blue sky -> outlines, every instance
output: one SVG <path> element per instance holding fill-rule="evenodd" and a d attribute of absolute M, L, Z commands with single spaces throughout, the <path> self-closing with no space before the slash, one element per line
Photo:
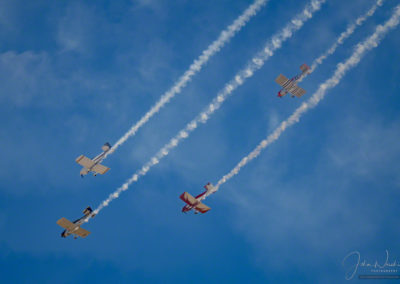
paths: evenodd
<path fill-rule="evenodd" d="M 104 176 L 79 178 L 80 167 L 73 161 L 81 154 L 95 156 L 105 142 L 115 143 L 177 80 L 195 59 L 253 1 L 172 1 L 150 0 L 128 1 L 20 1 L 2 0 L 0 4 L 0 139 L 0 278 L 7 283 L 79 283 L 83 282 L 154 283 L 206 282 L 261 283 L 346 283 L 342 260 L 349 252 L 358 251 L 369 261 L 384 261 L 386 249 L 390 252 L 390 258 L 400 260 L 398 209 L 400 182 L 400 100 L 399 61 L 400 29 L 391 30 L 377 48 L 368 53 L 357 67 L 349 72 L 318 106 L 310 111 L 293 127 L 205 202 L 213 210 L 201 216 L 181 213 L 182 203 L 178 197 L 184 190 L 198 195 L 207 182 L 216 182 L 227 173 L 283 120 L 333 74 L 336 64 L 346 59 L 352 52 L 355 44 L 364 39 L 389 17 L 398 2 L 389 0 L 301 85 L 308 92 L 302 99 L 276 98 L 279 86 L 273 81 L 280 72 L 288 76 L 298 74 L 301 63 L 310 63 L 332 45 L 335 39 L 351 22 L 370 8 L 375 0 L 328 1 L 259 71 L 234 93 L 206 124 L 202 125 L 147 174 L 84 227 L 93 233 L 86 239 L 62 239 L 56 221 L 61 217 L 77 219 L 86 206 L 96 207 L 138 169 L 205 107 L 232 77 L 264 46 L 265 42 L 306 6 L 307 1 L 271 1 L 217 54 L 205 66 L 182 91 L 138 132 L 103 163 L 112 169 Z"/>

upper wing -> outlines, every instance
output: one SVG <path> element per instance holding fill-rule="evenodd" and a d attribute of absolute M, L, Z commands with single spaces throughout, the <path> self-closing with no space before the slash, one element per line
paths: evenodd
<path fill-rule="evenodd" d="M 196 207 L 195 205 L 195 209 L 202 213 L 205 213 L 211 209 L 211 208 L 200 202 Z"/>
<path fill-rule="evenodd" d="M 102 174 L 106 173 L 110 168 L 107 167 L 103 165 L 99 164 L 96 165 L 91 169 L 97 173 Z"/>
<path fill-rule="evenodd" d="M 87 237 L 90 233 L 90 232 L 80 227 L 78 229 L 73 232 L 73 234 L 75 234 L 83 238 Z"/>
<path fill-rule="evenodd" d="M 65 229 L 69 230 L 70 231 L 74 230 L 76 227 L 77 226 L 65 218 L 62 218 L 57 221 L 57 224 Z"/>
<path fill-rule="evenodd" d="M 290 90 L 290 94 L 291 93 L 296 96 L 299 97 L 303 96 L 306 92 L 303 88 L 296 86 Z"/>
<path fill-rule="evenodd" d="M 290 80 L 286 77 L 284 75 L 280 74 L 275 80 L 275 82 L 282 86 L 284 88 L 288 87 L 287 86 L 290 82 Z"/>
<path fill-rule="evenodd" d="M 185 192 L 180 195 L 180 199 L 182 200 L 189 205 L 193 206 L 199 202 L 192 196 L 187 192 Z"/>
<path fill-rule="evenodd" d="M 89 158 L 84 156 L 85 155 L 80 155 L 76 160 L 76 162 L 82 166 L 87 168 L 89 169 L 93 167 L 95 163 L 90 159 Z"/>

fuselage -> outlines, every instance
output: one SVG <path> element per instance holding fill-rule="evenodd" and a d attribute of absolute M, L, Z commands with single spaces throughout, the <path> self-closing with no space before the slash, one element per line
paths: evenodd
<path fill-rule="evenodd" d="M 92 159 L 94 163 L 94 164 L 90 169 L 91 171 L 93 167 L 98 164 L 102 162 L 107 151 L 105 151 L 103 152 Z"/>

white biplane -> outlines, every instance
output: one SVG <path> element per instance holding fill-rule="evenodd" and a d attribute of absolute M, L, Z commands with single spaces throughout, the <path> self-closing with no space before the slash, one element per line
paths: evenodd
<path fill-rule="evenodd" d="M 292 97 L 296 96 L 297 97 L 301 97 L 307 92 L 302 88 L 296 85 L 301 80 L 309 73 L 310 69 L 310 67 L 306 64 L 304 64 L 300 66 L 302 73 L 297 75 L 291 79 L 289 79 L 283 75 L 281 73 L 275 80 L 275 82 L 279 84 L 282 88 L 278 93 L 278 97 L 282 97 L 288 93 L 292 93 Z"/>
<path fill-rule="evenodd" d="M 74 239 L 77 239 L 78 237 L 79 236 L 83 238 L 87 237 L 90 233 L 90 232 L 80 227 L 87 219 L 92 218 L 95 216 L 92 209 L 88 207 L 83 211 L 84 215 L 84 216 L 72 222 L 65 218 L 62 218 L 57 221 L 57 224 L 65 229 L 61 234 L 61 237 L 65 238 L 72 234 L 74 235 Z"/>
<path fill-rule="evenodd" d="M 76 162 L 82 166 L 83 166 L 83 168 L 80 172 L 81 177 L 82 177 L 90 172 L 93 172 L 94 177 L 98 174 L 103 174 L 107 172 L 110 168 L 107 167 L 101 164 L 100 164 L 103 160 L 104 159 L 107 152 L 111 149 L 111 145 L 109 143 L 105 143 L 102 147 L 103 152 L 92 159 L 89 158 L 83 155 L 80 155 L 76 160 Z"/>
<path fill-rule="evenodd" d="M 196 214 L 201 213 L 205 213 L 211 209 L 211 208 L 201 202 L 203 200 L 209 195 L 215 192 L 216 188 L 210 183 L 208 183 L 203 187 L 207 190 L 206 191 L 195 197 L 194 197 L 187 192 L 185 192 L 180 195 L 180 199 L 186 203 L 188 205 L 186 205 L 182 208 L 182 212 L 185 213 L 193 209 L 195 213 Z"/>

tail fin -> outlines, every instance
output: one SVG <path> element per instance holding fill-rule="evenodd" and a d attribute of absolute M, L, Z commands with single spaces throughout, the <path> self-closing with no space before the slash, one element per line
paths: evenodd
<path fill-rule="evenodd" d="M 108 142 L 106 143 L 102 146 L 102 150 L 104 151 L 108 151 L 111 147 L 111 146 Z"/>
<path fill-rule="evenodd" d="M 88 215 L 92 213 L 93 211 L 89 205 L 87 208 L 83 210 L 83 214 L 87 216 Z"/>
<path fill-rule="evenodd" d="M 206 189 L 208 193 L 208 195 L 213 193 L 217 190 L 216 189 L 209 181 L 204 187 Z"/>
<path fill-rule="evenodd" d="M 310 71 L 310 67 L 306 64 L 305 63 L 301 65 L 300 68 L 303 73 L 308 71 L 309 69 Z"/>

